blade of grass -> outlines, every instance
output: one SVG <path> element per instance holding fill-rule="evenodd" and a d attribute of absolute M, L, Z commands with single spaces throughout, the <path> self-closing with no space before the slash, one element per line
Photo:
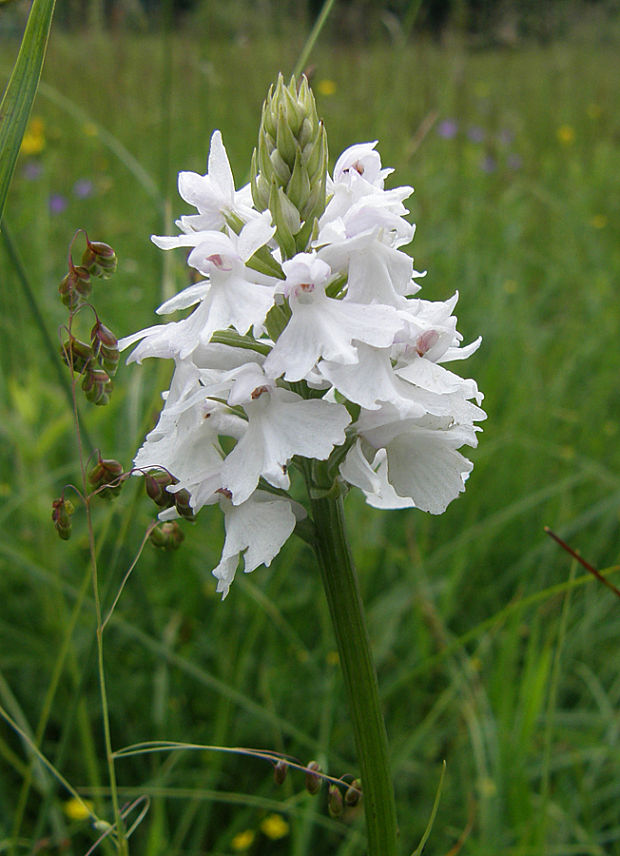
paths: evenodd
<path fill-rule="evenodd" d="M 4 220 L 0 219 L 0 231 L 8 257 L 15 271 L 35 323 L 41 334 L 44 346 L 48 354 L 49 359 L 56 371 L 60 385 L 67 399 L 70 408 L 73 409 L 73 400 L 71 386 L 66 367 L 61 360 L 60 353 L 51 336 L 29 280 L 27 272 L 9 228 Z"/>
<path fill-rule="evenodd" d="M 0 105 L 0 220 L 3 213 L 13 172 L 39 83 L 54 11 L 54 0 L 34 0 L 31 9 L 16 62 Z"/>
<path fill-rule="evenodd" d="M 326 0 L 298 59 L 293 72 L 294 76 L 297 77 L 302 73 L 310 55 L 336 0 Z"/>
<path fill-rule="evenodd" d="M 442 764 L 442 769 L 440 779 L 430 817 L 428 823 L 421 840 L 417 848 L 412 854 L 412 856 L 421 856 L 423 850 L 432 830 L 439 805 L 446 769 L 445 759 Z"/>

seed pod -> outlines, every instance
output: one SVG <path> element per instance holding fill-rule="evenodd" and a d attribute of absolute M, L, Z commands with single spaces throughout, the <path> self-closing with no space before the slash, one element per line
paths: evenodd
<path fill-rule="evenodd" d="M 111 376 L 115 374 L 120 360 L 120 353 L 118 347 L 118 341 L 113 332 L 98 320 L 91 330 L 91 345 L 93 353 L 99 361 L 102 368 Z"/>
<path fill-rule="evenodd" d="M 94 490 L 96 490 L 98 496 L 107 499 L 113 498 L 117 493 L 121 483 L 118 478 L 123 474 L 123 468 L 121 463 L 113 459 L 102 459 L 100 455 L 97 462 L 91 469 L 88 474 L 88 479 Z M 103 487 L 106 485 L 114 485 L 114 487 Z"/>
<path fill-rule="evenodd" d="M 70 500 L 66 500 L 63 496 L 54 500 L 52 504 L 52 519 L 55 527 L 59 535 L 64 541 L 70 539 L 72 524 L 71 517 L 75 510 L 73 505 Z"/>
<path fill-rule="evenodd" d="M 354 806 L 358 804 L 362 797 L 362 788 L 360 779 L 354 779 L 350 786 L 347 789 L 344 797 L 344 801 L 347 806 Z"/>
<path fill-rule="evenodd" d="M 113 384 L 108 374 L 102 369 L 87 369 L 82 382 L 82 388 L 88 401 L 99 406 L 105 405 L 109 402 L 111 394 L 113 388 Z"/>
<path fill-rule="evenodd" d="M 172 494 L 174 500 L 174 504 L 179 515 L 185 519 L 193 521 L 195 517 L 193 509 L 190 503 L 190 495 L 188 491 L 183 489 Z"/>
<path fill-rule="evenodd" d="M 89 270 L 82 266 L 75 266 L 70 262 L 69 271 L 59 286 L 59 291 L 63 304 L 71 310 L 75 309 L 78 304 L 88 297 L 91 291 L 91 282 Z"/>
<path fill-rule="evenodd" d="M 176 521 L 168 521 L 158 525 L 149 535 L 149 539 L 153 545 L 159 549 L 166 550 L 175 550 L 179 548 L 185 536 L 181 529 Z"/>
<path fill-rule="evenodd" d="M 90 346 L 72 336 L 72 337 L 63 343 L 61 347 L 61 355 L 64 362 L 77 373 L 80 374 L 92 363 L 94 356 Z"/>
<path fill-rule="evenodd" d="M 341 816 L 344 810 L 343 797 L 340 788 L 334 784 L 330 784 L 328 794 L 328 810 L 331 817 L 336 818 Z"/>
<path fill-rule="evenodd" d="M 287 775 L 288 769 L 288 765 L 284 760 L 279 760 L 274 767 L 274 779 L 277 785 L 281 785 L 285 780 Z"/>
<path fill-rule="evenodd" d="M 175 504 L 175 495 L 167 491 L 166 488 L 171 485 L 176 484 L 178 480 L 166 471 L 153 471 L 146 474 L 145 479 L 145 486 L 146 492 L 150 499 L 160 508 L 168 508 Z"/>
<path fill-rule="evenodd" d="M 316 774 L 320 772 L 320 765 L 315 761 L 310 761 L 307 765 L 306 769 L 305 786 L 307 791 L 312 795 L 316 795 L 319 791 L 321 787 L 322 781 L 321 777 Z"/>
<path fill-rule="evenodd" d="M 92 242 L 87 238 L 87 246 L 82 258 L 82 264 L 89 272 L 93 276 L 105 279 L 109 278 L 115 271 L 117 266 L 117 258 L 115 252 L 108 244 L 101 242 Z"/>

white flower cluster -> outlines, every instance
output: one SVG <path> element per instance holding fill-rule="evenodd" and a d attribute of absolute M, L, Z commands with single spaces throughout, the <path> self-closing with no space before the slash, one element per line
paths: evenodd
<path fill-rule="evenodd" d="M 363 491 L 369 504 L 382 508 L 415 507 L 438 515 L 459 494 L 473 465 L 457 449 L 477 445 L 475 421 L 486 418 L 475 381 L 452 374 L 443 364 L 468 357 L 479 347 L 480 339 L 463 348 L 453 312 L 458 295 L 443 303 L 418 299 L 412 259 L 398 248 L 409 243 L 415 230 L 404 218 L 410 186 L 384 190 L 384 179 L 392 170 L 383 169 L 374 142 L 351 146 L 341 155 L 327 184 L 327 204 L 309 249 L 283 262 L 270 212 L 254 210 L 249 185 L 237 191 L 219 131 L 212 136 L 207 175 L 184 172 L 179 175 L 179 194 L 199 212 L 176 221 L 182 233 L 176 237 L 152 237 L 157 247 L 191 247 L 187 262 L 204 278 L 162 304 L 159 314 L 195 307 L 185 319 L 148 328 L 122 340 L 121 349 L 139 342 L 129 359 L 139 362 L 148 357 L 175 359 L 175 372 L 157 425 L 147 437 L 133 464 L 144 471 L 163 467 L 178 480 L 169 491 L 188 490 L 193 511 L 218 502 L 225 513 L 226 538 L 220 563 L 214 570 L 220 592 L 226 596 L 242 555 L 246 573 L 273 559 L 306 511 L 285 493 L 290 488 L 289 466 L 296 457 L 325 461 L 338 448 L 339 478 Z M 286 321 L 279 335 L 269 338 L 267 314 L 280 308 Z M 268 275 L 254 260 L 268 250 L 282 277 Z M 212 342 L 214 332 L 237 331 L 234 345 Z M 164 520 L 176 514 L 174 507 L 162 513 Z"/>

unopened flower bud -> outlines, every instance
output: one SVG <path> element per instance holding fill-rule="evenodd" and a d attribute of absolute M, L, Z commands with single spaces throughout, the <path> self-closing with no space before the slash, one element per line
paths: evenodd
<path fill-rule="evenodd" d="M 97 495 L 103 498 L 111 498 L 117 494 L 116 488 L 120 486 L 119 478 L 123 473 L 123 468 L 121 463 L 113 459 L 103 459 L 99 455 L 97 463 L 93 466 L 88 474 L 88 479 L 93 489 L 97 491 Z M 103 486 L 114 485 L 111 487 L 105 487 Z"/>
<path fill-rule="evenodd" d="M 166 471 L 153 471 L 145 475 L 145 486 L 146 492 L 150 499 L 160 508 L 168 508 L 175 504 L 175 495 L 167 491 L 166 488 L 171 485 L 176 484 L 178 480 Z"/>
<path fill-rule="evenodd" d="M 344 801 L 347 806 L 354 806 L 358 804 L 362 797 L 362 788 L 360 779 L 355 779 L 347 789 L 345 793 Z"/>
<path fill-rule="evenodd" d="M 168 521 L 160 524 L 151 531 L 149 539 L 154 546 L 163 550 L 174 550 L 179 548 L 185 537 L 180 527 L 176 521 Z"/>
<path fill-rule="evenodd" d="M 339 786 L 330 783 L 328 794 L 328 810 L 331 817 L 336 818 L 341 816 L 344 810 L 343 798 Z"/>
<path fill-rule="evenodd" d="M 91 363 L 94 357 L 90 346 L 74 337 L 72 337 L 61 345 L 61 355 L 65 363 L 76 373 L 81 374 Z"/>
<path fill-rule="evenodd" d="M 120 360 L 120 353 L 118 347 L 118 341 L 113 332 L 99 321 L 97 321 L 91 331 L 91 344 L 93 353 L 100 363 L 102 368 L 111 376 L 115 374 Z"/>
<path fill-rule="evenodd" d="M 64 541 L 70 538 L 72 525 L 71 518 L 75 510 L 72 502 L 61 497 L 54 500 L 52 504 L 52 519 L 55 527 L 59 535 Z"/>
<path fill-rule="evenodd" d="M 287 775 L 288 769 L 288 765 L 284 760 L 279 760 L 274 767 L 274 779 L 277 785 L 281 785 L 285 780 Z"/>
<path fill-rule="evenodd" d="M 82 388 L 88 401 L 99 406 L 105 405 L 109 402 L 111 394 L 113 388 L 113 384 L 108 374 L 103 369 L 93 369 L 87 368 L 82 383 Z"/>
<path fill-rule="evenodd" d="M 327 168 L 327 144 L 325 131 L 317 113 L 315 101 L 306 78 L 302 77 L 299 87 L 294 77 L 287 86 L 280 74 L 276 86 L 272 85 L 264 102 L 257 147 L 254 152 L 251 170 L 251 185 L 253 201 L 259 211 L 270 209 L 276 229 L 276 238 L 286 258 L 306 249 L 316 220 L 322 215 L 326 204 L 325 192 Z"/>
<path fill-rule="evenodd" d="M 74 266 L 71 262 L 69 271 L 62 281 L 59 287 L 59 291 L 63 304 L 71 310 L 75 309 L 78 304 L 84 299 L 88 297 L 91 291 L 91 282 L 89 270 L 82 266 Z"/>
<path fill-rule="evenodd" d="M 316 774 L 320 772 L 320 765 L 315 761 L 310 761 L 307 765 L 306 769 L 305 786 L 307 791 L 312 795 L 316 795 L 321 787 L 322 781 L 321 777 Z"/>
<path fill-rule="evenodd" d="M 117 258 L 115 252 L 108 244 L 101 242 L 92 242 L 87 238 L 87 246 L 82 258 L 82 265 L 88 270 L 91 275 L 105 279 L 111 276 L 115 272 L 117 265 Z"/>

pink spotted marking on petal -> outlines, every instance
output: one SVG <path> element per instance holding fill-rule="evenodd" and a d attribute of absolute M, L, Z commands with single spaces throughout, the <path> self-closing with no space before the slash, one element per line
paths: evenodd
<path fill-rule="evenodd" d="M 439 338 L 439 334 L 434 330 L 428 330 L 421 334 L 416 343 L 416 350 L 419 356 L 422 357 L 435 345 Z"/>
<path fill-rule="evenodd" d="M 300 290 L 306 293 L 309 293 L 314 291 L 315 287 L 314 283 L 300 283 L 298 287 Z"/>
<path fill-rule="evenodd" d="M 264 385 L 256 388 L 252 391 L 251 395 L 251 399 L 254 400 L 258 399 L 262 394 L 269 391 L 269 387 Z"/>
<path fill-rule="evenodd" d="M 229 489 L 222 487 L 216 490 L 217 493 L 219 493 L 228 499 L 232 499 L 232 493 Z"/>
<path fill-rule="evenodd" d="M 207 257 L 207 261 L 212 264 L 219 270 L 227 271 L 232 269 L 231 267 L 226 265 L 221 255 L 219 254 L 213 254 Z"/>
<path fill-rule="evenodd" d="M 360 175 L 364 175 L 364 167 L 360 161 L 356 161 L 349 167 L 343 170 L 347 174 L 352 168 Z"/>

